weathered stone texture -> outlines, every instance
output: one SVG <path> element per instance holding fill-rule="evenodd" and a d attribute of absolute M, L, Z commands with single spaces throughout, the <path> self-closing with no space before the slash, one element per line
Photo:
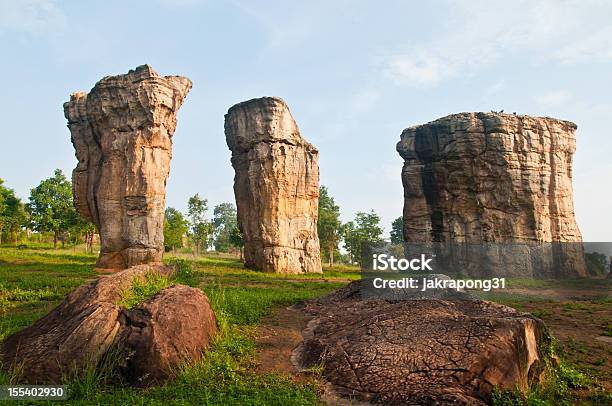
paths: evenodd
<path fill-rule="evenodd" d="M 125 311 L 125 326 L 118 341 L 121 349 L 128 349 L 129 353 L 122 367 L 122 374 L 132 385 L 145 387 L 160 383 L 171 377 L 172 372 L 185 361 L 200 359 L 204 349 L 208 348 L 217 329 L 217 320 L 206 295 L 199 289 L 181 285 L 174 285 L 165 289 L 134 310 Z"/>
<path fill-rule="evenodd" d="M 89 94 L 75 93 L 71 95 L 71 100 L 63 105 L 78 163 L 73 172 L 73 189 L 75 204 L 81 214 L 97 226 L 101 239 L 101 251 L 97 264 L 99 268 L 124 269 L 138 264 L 160 262 L 163 251 L 163 224 L 165 205 L 165 191 L 172 153 L 172 137 L 176 128 L 176 114 L 191 86 L 191 80 L 178 76 L 159 76 L 149 65 L 143 65 L 123 75 L 105 77 L 96 84 Z"/>
<path fill-rule="evenodd" d="M 71 292 L 59 306 L 30 326 L 8 337 L 0 346 L 1 364 L 5 370 L 14 369 L 20 372 L 20 381 L 31 383 L 60 383 L 64 377 L 79 375 L 85 368 L 95 367 L 106 357 L 111 357 L 124 380 L 136 386 L 148 386 L 166 379 L 186 360 L 197 360 L 209 345 L 212 337 L 217 331 L 216 318 L 207 298 L 200 290 L 180 285 L 170 286 L 134 309 L 128 310 L 119 305 L 123 292 L 130 289 L 136 279 L 143 281 L 149 274 L 171 276 L 174 271 L 171 267 L 143 264 L 102 277 Z"/>
<path fill-rule="evenodd" d="M 567 273 L 575 276 L 585 274 L 580 233 L 574 215 L 572 188 L 572 157 L 576 147 L 575 136 L 576 124 L 556 119 L 497 113 L 461 113 L 448 116 L 426 124 L 404 129 L 396 149 L 404 159 L 402 178 L 404 189 L 404 236 L 407 243 L 441 242 L 487 243 L 541 245 L 544 251 L 555 252 L 556 259 L 550 261 L 550 267 L 562 261 L 572 263 Z M 548 243 L 578 243 L 576 244 L 558 244 L 552 247 Z"/>
<path fill-rule="evenodd" d="M 363 299 L 361 288 L 367 279 L 352 283 L 326 297 L 307 301 L 303 306 L 304 311 L 314 316 L 303 333 L 304 341 L 294 352 L 293 361 L 300 369 L 323 365 L 323 376 L 329 383 L 326 395 L 329 404 L 350 404 L 338 401 L 348 396 L 356 404 L 361 402 L 389 405 L 489 405 L 494 387 L 512 390 L 517 388 L 523 391 L 542 377 L 549 337 L 544 323 L 528 314 L 522 314 L 509 307 L 475 299 L 466 294 L 440 292 L 438 297 L 402 300 Z"/>
<path fill-rule="evenodd" d="M 225 118 L 225 131 L 227 144 L 232 152 L 231 162 L 235 170 L 234 189 L 236 200 L 239 226 L 243 233 L 245 242 L 244 253 L 246 266 L 268 272 L 295 273 L 322 272 L 317 227 L 319 185 L 318 150 L 303 139 L 285 102 L 279 98 L 265 97 L 240 103 L 230 108 Z"/>

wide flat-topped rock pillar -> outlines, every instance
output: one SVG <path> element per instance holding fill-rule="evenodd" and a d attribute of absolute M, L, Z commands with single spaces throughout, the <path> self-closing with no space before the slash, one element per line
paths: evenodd
<path fill-rule="evenodd" d="M 163 254 L 163 227 L 166 187 L 172 153 L 172 137 L 176 128 L 176 114 L 191 87 L 191 81 L 185 77 L 175 76 L 159 76 L 149 65 L 143 65 L 123 75 L 109 76 L 100 80 L 88 94 L 82 92 L 72 94 L 70 101 L 63 105 L 79 165 L 73 171 L 73 189 L 75 205 L 81 214 L 96 225 L 100 233 L 101 249 L 97 268 L 123 269 L 139 264 L 160 262 Z"/>
<path fill-rule="evenodd" d="M 235 170 L 234 189 L 237 207 L 239 226 L 243 233 L 245 245 L 244 250 L 245 265 L 250 268 L 279 273 L 300 273 L 321 272 L 320 252 L 317 228 L 319 185 L 318 150 L 303 138 L 285 102 L 279 98 L 265 97 L 247 101 L 231 107 L 225 117 L 225 132 L 227 144 L 232 152 L 231 162 Z"/>
<path fill-rule="evenodd" d="M 476 273 L 492 274 L 501 262 L 509 258 L 516 258 L 515 276 L 561 277 L 586 276 L 581 234 L 574 216 L 572 181 L 572 157 L 576 149 L 575 124 L 564 120 L 492 112 L 454 114 L 429 123 L 408 128 L 403 131 L 396 149 L 404 160 L 402 179 L 404 190 L 404 237 L 408 244 L 435 242 L 465 243 L 466 247 L 453 247 L 454 252 L 464 251 L 464 258 L 456 257 L 453 261 L 460 262 L 471 256 Z M 479 269 L 473 250 L 480 250 L 477 257 L 486 259 L 486 266 Z"/>

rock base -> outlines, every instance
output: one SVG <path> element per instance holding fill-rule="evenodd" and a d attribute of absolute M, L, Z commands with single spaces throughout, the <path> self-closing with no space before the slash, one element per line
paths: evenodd
<path fill-rule="evenodd" d="M 19 369 L 22 382 L 37 384 L 61 383 L 63 377 L 77 375 L 86 368 L 98 366 L 102 359 L 109 354 L 116 358 L 122 380 L 136 386 L 147 386 L 161 382 L 171 376 L 171 370 L 185 360 L 197 360 L 208 346 L 217 329 L 216 318 L 207 298 L 200 290 L 180 285 L 173 285 L 163 290 L 136 308 L 128 311 L 118 305 L 123 291 L 130 288 L 134 280 L 152 273 L 169 276 L 174 272 L 173 268 L 160 265 L 140 265 L 98 279 L 71 292 L 61 304 L 47 315 L 30 326 L 7 338 L 2 344 L 0 353 L 3 369 Z"/>
<path fill-rule="evenodd" d="M 445 404 L 483 405 L 490 403 L 493 387 L 526 389 L 531 381 L 539 380 L 545 366 L 539 345 L 546 344 L 548 338 L 545 325 L 540 320 L 506 306 L 479 300 L 464 294 L 462 298 L 455 292 L 451 299 L 443 292 L 439 298 L 419 298 L 394 301 L 390 300 L 361 299 L 360 280 L 323 298 L 306 302 L 303 310 L 315 316 L 303 333 L 304 341 L 294 352 L 293 361 L 299 369 L 322 365 L 331 390 L 339 399 L 350 398 L 355 402 L 361 402 L 404 405 Z"/>

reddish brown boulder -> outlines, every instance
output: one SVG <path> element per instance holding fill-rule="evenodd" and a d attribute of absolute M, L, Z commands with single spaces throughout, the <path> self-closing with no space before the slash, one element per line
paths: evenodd
<path fill-rule="evenodd" d="M 525 390 L 534 379 L 539 379 L 544 365 L 540 345 L 548 340 L 545 326 L 540 320 L 505 306 L 472 298 L 465 294 L 460 300 L 455 292 L 453 299 L 431 298 L 391 301 L 361 298 L 360 280 L 327 297 L 305 303 L 305 311 L 315 316 L 303 333 L 305 340 L 294 353 L 294 361 L 301 368 L 324 364 L 324 375 L 331 385 L 331 395 L 390 405 L 456 404 L 469 405 L 484 405 L 490 401 L 492 389 L 496 386 L 508 389 L 519 388 Z"/>
<path fill-rule="evenodd" d="M 185 360 L 196 360 L 200 358 L 203 349 L 208 347 L 217 329 L 215 315 L 210 306 L 208 299 L 201 290 L 185 286 L 177 285 L 165 289 L 138 308 L 126 313 L 126 325 L 120 339 L 121 347 L 130 349 L 130 353 L 123 367 L 123 374 L 133 386 L 147 386 L 164 381 L 170 376 L 171 369 Z"/>
<path fill-rule="evenodd" d="M 177 366 L 181 359 L 199 359 L 201 351 L 209 345 L 210 338 L 216 331 L 216 319 L 206 297 L 201 291 L 179 285 L 171 286 L 135 309 L 128 311 L 117 304 L 121 300 L 123 291 L 130 288 L 135 279 L 143 280 L 147 275 L 153 273 L 170 277 L 174 268 L 156 265 L 141 265 L 102 277 L 91 283 L 79 287 L 69 294 L 61 304 L 47 315 L 30 326 L 8 337 L 0 348 L 3 369 L 17 368 L 21 370 L 21 381 L 31 383 L 61 383 L 62 377 L 77 374 L 85 368 L 98 365 L 105 355 L 111 352 L 129 357 L 122 365 L 129 377 L 151 375 L 158 381 L 168 377 L 170 369 Z M 147 373 L 140 373 L 139 368 L 145 368 Z M 144 345 L 137 349 L 131 345 Z M 133 360 L 129 354 L 137 354 Z M 140 330 L 140 339 L 135 338 Z"/>

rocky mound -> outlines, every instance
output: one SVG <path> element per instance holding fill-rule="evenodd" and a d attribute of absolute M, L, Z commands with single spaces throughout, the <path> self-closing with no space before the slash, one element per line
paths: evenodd
<path fill-rule="evenodd" d="M 63 376 L 78 373 L 85 368 L 98 365 L 106 355 L 120 359 L 119 371 L 126 382 L 138 386 L 146 386 L 160 382 L 169 377 L 172 369 L 185 359 L 194 360 L 199 358 L 217 330 L 216 318 L 207 298 L 200 290 L 180 285 L 170 286 L 134 309 L 128 310 L 119 306 L 123 291 L 130 288 L 136 278 L 144 279 L 150 273 L 168 276 L 173 273 L 173 268 L 156 265 L 140 265 L 98 279 L 71 292 L 59 306 L 29 327 L 7 338 L 1 346 L 2 368 L 18 368 L 21 372 L 21 380 L 30 383 L 60 383 Z"/>
<path fill-rule="evenodd" d="M 304 342 L 294 351 L 294 363 L 301 369 L 323 364 L 325 378 L 329 381 L 332 395 L 373 403 L 404 405 L 447 404 L 483 405 L 490 401 L 493 387 L 526 389 L 531 381 L 539 379 L 544 363 L 539 345 L 547 344 L 548 336 L 543 322 L 506 306 L 480 300 L 458 293 L 440 292 L 438 297 L 415 298 L 398 300 L 361 299 L 361 281 L 357 281 L 321 299 L 304 303 L 304 310 L 314 316 L 304 333 Z"/>

